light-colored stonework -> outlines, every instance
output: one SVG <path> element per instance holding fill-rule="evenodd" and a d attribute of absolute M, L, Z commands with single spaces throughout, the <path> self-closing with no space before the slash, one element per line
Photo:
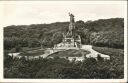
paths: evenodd
<path fill-rule="evenodd" d="M 60 43 L 54 46 L 54 49 L 80 49 L 81 47 L 81 39 L 80 35 L 78 35 L 75 31 L 75 24 L 74 15 L 69 13 L 70 19 L 69 27 L 68 32 L 63 34 L 63 41 Z"/>

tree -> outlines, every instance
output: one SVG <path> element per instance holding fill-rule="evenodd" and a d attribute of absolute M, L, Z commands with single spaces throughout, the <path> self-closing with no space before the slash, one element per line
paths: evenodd
<path fill-rule="evenodd" d="M 15 47 L 16 52 L 18 52 L 22 51 L 22 49 L 20 45 L 19 45 Z"/>
<path fill-rule="evenodd" d="M 59 33 L 54 33 L 52 37 L 52 39 L 53 45 L 57 44 L 61 42 L 62 42 L 62 40 L 63 36 L 61 32 L 57 32 Z"/>
<path fill-rule="evenodd" d="M 45 31 L 40 32 L 39 36 L 38 37 L 40 44 L 40 45 L 42 49 L 46 41 L 47 33 L 47 29 L 43 30 Z"/>
<path fill-rule="evenodd" d="M 103 61 L 104 60 L 99 53 L 97 56 L 97 60 L 99 61 Z"/>

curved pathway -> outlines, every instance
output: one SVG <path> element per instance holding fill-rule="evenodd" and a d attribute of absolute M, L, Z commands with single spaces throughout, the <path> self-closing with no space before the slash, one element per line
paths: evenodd
<path fill-rule="evenodd" d="M 81 50 L 82 49 L 92 52 L 91 53 L 86 55 L 86 57 L 90 58 L 89 57 L 97 58 L 98 54 L 105 59 L 110 59 L 110 56 L 108 55 L 103 54 L 96 51 L 92 49 L 92 45 L 82 45 L 82 46 Z"/>
<path fill-rule="evenodd" d="M 94 50 L 93 50 L 91 45 L 82 45 L 82 48 L 80 49 L 86 50 L 92 52 L 86 55 L 87 58 L 94 57 L 92 58 L 97 58 L 98 54 L 105 59 L 110 59 L 110 56 L 108 55 L 102 54 Z M 49 49 L 51 48 L 47 49 L 46 49 L 44 54 L 37 56 L 36 56 L 32 58 L 37 58 L 41 57 L 45 58 L 49 55 L 59 51 L 63 51 L 61 50 L 56 49 L 58 50 Z M 11 56 L 14 55 L 12 56 L 18 58 L 22 57 L 18 55 L 21 53 L 10 53 L 7 55 Z"/>

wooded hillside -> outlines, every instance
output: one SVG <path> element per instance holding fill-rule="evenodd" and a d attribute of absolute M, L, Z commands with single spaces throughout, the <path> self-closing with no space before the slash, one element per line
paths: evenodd
<path fill-rule="evenodd" d="M 69 22 L 55 22 L 57 23 L 45 24 L 41 24 L 23 25 L 13 25 L 4 27 L 4 48 L 8 50 L 13 49 L 11 48 L 22 47 L 38 47 L 42 45 L 44 47 L 53 47 L 53 45 L 61 42 L 63 37 L 62 34 L 62 33 L 66 33 L 66 32 L 68 29 Z M 88 22 L 80 21 L 82 20 L 76 22 L 76 33 L 81 35 L 82 40 L 82 44 L 91 44 L 97 46 L 117 48 L 119 48 L 123 49 L 124 43 L 124 19 L 122 18 L 113 18 L 109 19 L 101 19 L 94 21 L 86 21 Z"/>

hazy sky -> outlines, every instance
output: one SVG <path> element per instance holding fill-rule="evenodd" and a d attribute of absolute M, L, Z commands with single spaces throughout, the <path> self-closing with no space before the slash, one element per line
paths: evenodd
<path fill-rule="evenodd" d="M 76 21 L 81 20 L 85 21 L 90 20 L 95 20 L 105 18 L 111 18 L 120 17 L 124 17 L 124 4 L 123 6 L 122 2 L 116 3 L 116 1 L 113 2 L 115 3 L 111 3 L 103 2 L 99 3 L 98 1 L 95 3 L 84 1 L 86 2 L 68 2 L 70 1 L 64 2 L 55 1 L 53 2 L 46 2 L 42 1 L 38 2 L 34 1 L 32 2 L 26 1 L 22 2 L 18 1 L 16 2 L 4 2 L 0 4 L 4 6 L 1 6 L 3 10 L 2 9 L 3 16 L 1 17 L 3 17 L 2 21 L 4 22 L 4 26 L 9 25 L 19 25 L 24 24 L 22 25 L 31 24 L 49 23 L 56 22 L 70 21 L 69 20 L 69 18 L 68 13 L 70 12 L 74 14 L 75 15 L 75 19 Z"/>

